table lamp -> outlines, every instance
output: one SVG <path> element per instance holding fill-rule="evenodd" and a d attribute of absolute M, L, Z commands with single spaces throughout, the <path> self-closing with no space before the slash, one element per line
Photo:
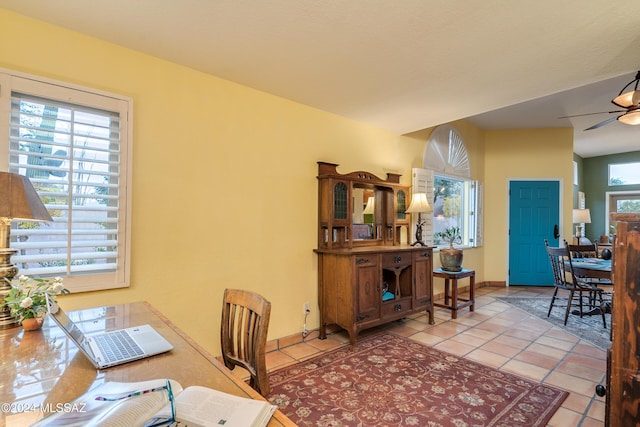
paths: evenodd
<path fill-rule="evenodd" d="M 410 245 L 413 246 L 418 245 L 427 246 L 422 240 L 422 228 L 425 222 L 421 217 L 421 213 L 428 213 L 433 212 L 432 208 L 428 202 L 426 193 L 413 193 L 412 196 L 411 202 L 408 208 L 405 212 L 408 213 L 418 213 L 418 217 L 416 225 L 416 241 Z"/>
<path fill-rule="evenodd" d="M 374 214 L 375 208 L 375 198 L 373 197 L 368 197 L 367 203 L 364 210 L 363 209 L 363 214 Z"/>
<path fill-rule="evenodd" d="M 11 281 L 18 272 L 18 268 L 11 264 L 11 257 L 17 251 L 10 249 L 10 239 L 11 221 L 15 220 L 24 221 L 53 221 L 36 191 L 28 178 L 14 173 L 0 172 L 0 329 L 6 329 L 18 325 L 17 320 L 12 317 L 9 308 L 4 304 L 4 299 L 11 289 Z"/>
<path fill-rule="evenodd" d="M 591 223 L 590 213 L 590 209 L 573 209 L 573 213 L 572 218 L 574 224 L 576 224 L 576 239 L 579 244 L 588 244 L 592 243 L 583 235 L 583 228 L 582 224 Z"/>

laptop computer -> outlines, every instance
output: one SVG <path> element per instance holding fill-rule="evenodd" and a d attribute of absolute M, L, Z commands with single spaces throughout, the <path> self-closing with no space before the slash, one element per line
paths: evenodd
<path fill-rule="evenodd" d="M 57 304 L 53 303 L 47 298 L 50 316 L 87 357 L 96 368 L 102 369 L 141 359 L 169 351 L 174 347 L 154 329 L 149 325 L 143 325 L 91 335 L 85 335 Z"/>

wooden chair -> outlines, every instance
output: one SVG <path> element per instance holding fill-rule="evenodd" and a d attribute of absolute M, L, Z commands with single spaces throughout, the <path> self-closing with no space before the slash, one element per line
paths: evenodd
<path fill-rule="evenodd" d="M 264 397 L 268 396 L 270 389 L 267 373 L 265 358 L 265 350 L 271 307 L 271 303 L 259 294 L 244 290 L 225 289 L 222 315 L 221 336 L 222 356 L 226 367 L 233 370 L 237 365 L 245 369 L 250 373 L 250 386 L 260 393 Z"/>
<path fill-rule="evenodd" d="M 598 303 L 604 326 L 606 329 L 605 308 L 605 303 L 603 298 L 604 290 L 588 283 L 580 283 L 573 273 L 573 269 L 569 250 L 566 246 L 557 248 L 549 246 L 546 239 L 545 244 L 554 278 L 554 284 L 555 288 L 549 308 L 548 313 L 548 318 L 553 308 L 558 300 L 566 301 L 564 323 L 566 326 L 572 306 L 577 306 L 580 317 L 585 316 L 584 307 L 589 305 L 589 301 L 592 299 Z M 559 291 L 567 292 L 569 296 L 565 297 L 559 296 Z"/>
<path fill-rule="evenodd" d="M 596 243 L 586 244 L 569 244 L 565 239 L 564 244 L 568 248 L 571 258 L 598 258 L 599 251 Z M 606 279 L 590 278 L 579 277 L 578 280 L 581 282 L 585 282 L 593 285 L 604 284 L 612 284 L 611 280 Z"/>
<path fill-rule="evenodd" d="M 564 244 L 568 249 L 572 258 L 598 258 L 598 251 L 596 243 L 584 244 L 570 244 L 564 239 Z"/>

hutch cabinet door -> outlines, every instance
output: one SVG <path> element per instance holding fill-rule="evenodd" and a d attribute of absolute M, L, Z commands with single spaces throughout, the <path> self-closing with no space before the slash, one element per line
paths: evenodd
<path fill-rule="evenodd" d="M 355 270 L 356 287 L 355 287 L 357 306 L 356 311 L 356 322 L 365 322 L 379 319 L 381 302 L 379 266 L 376 255 L 370 255 L 368 256 L 355 256 Z"/>

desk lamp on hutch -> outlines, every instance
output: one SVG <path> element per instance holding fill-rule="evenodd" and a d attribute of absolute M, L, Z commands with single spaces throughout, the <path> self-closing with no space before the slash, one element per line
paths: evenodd
<path fill-rule="evenodd" d="M 406 317 L 410 314 L 424 310 L 429 317 L 429 323 L 433 325 L 432 247 L 419 245 L 414 246 L 402 241 L 402 233 L 410 234 L 410 216 L 406 212 L 410 198 L 410 187 L 400 183 L 400 175 L 388 172 L 386 181 L 368 172 L 360 171 L 342 174 L 337 171 L 338 164 L 318 162 L 318 247 L 315 251 L 318 256 L 318 292 L 320 316 L 320 339 L 325 339 L 327 326 L 334 324 L 346 330 L 349 335 L 351 347 L 355 346 L 358 333 L 363 330 Z"/>

